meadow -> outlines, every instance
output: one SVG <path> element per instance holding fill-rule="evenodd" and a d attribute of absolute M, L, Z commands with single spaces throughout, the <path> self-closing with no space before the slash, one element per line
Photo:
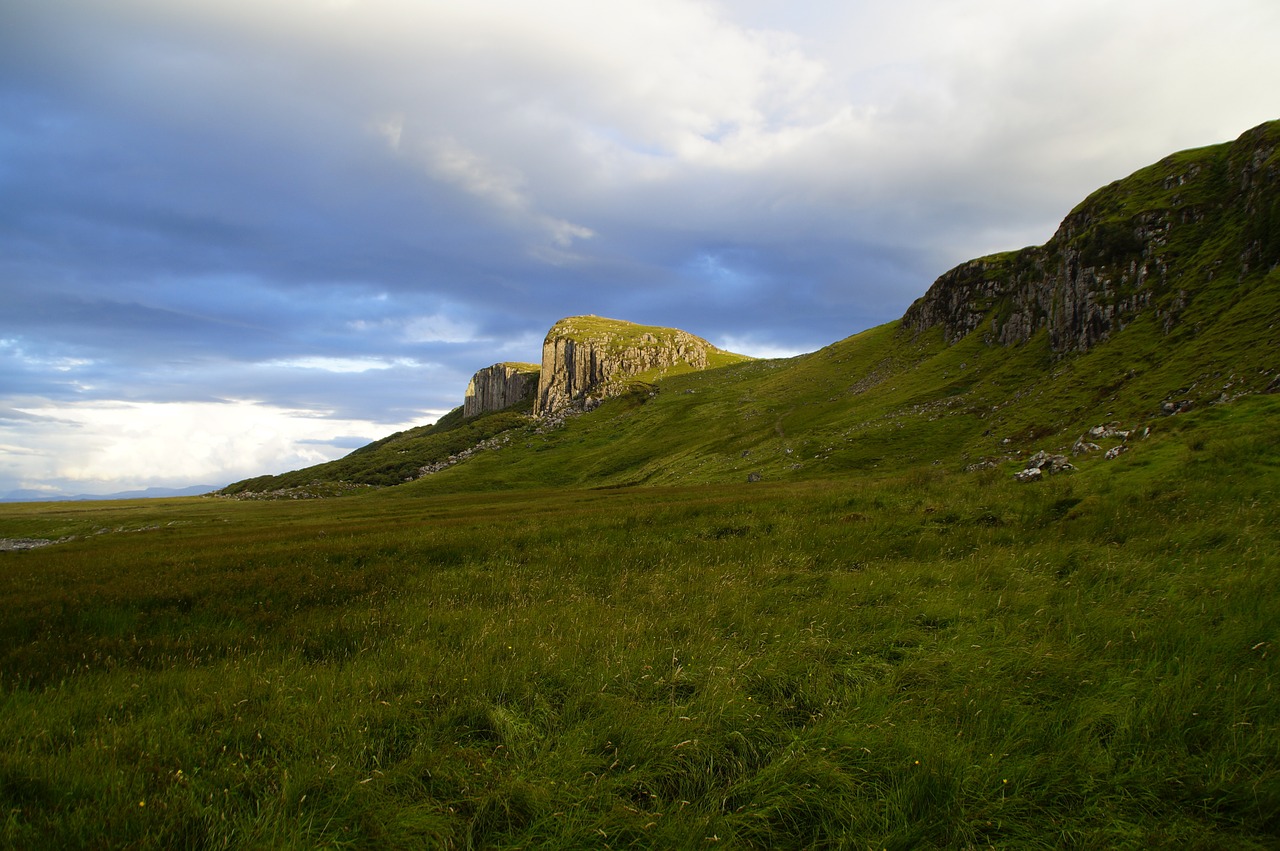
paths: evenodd
<path fill-rule="evenodd" d="M 0 506 L 0 537 L 67 539 L 40 549 L 0 553 L 0 843 L 11 848 L 554 848 L 1277 847 L 1280 843 L 1280 522 L 1275 434 L 1280 396 L 1256 396 L 1180 415 L 1132 451 L 1032 485 L 1014 483 L 1011 465 L 972 472 L 930 461 L 794 481 L 444 493 L 429 481 L 323 500 L 241 501 L 226 498 Z"/>

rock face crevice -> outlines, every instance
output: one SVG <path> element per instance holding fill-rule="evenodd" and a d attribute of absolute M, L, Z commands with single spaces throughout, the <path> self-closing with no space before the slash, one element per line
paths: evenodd
<path fill-rule="evenodd" d="M 1094 193 L 1067 216 L 1047 244 L 969 261 L 945 273 L 903 314 L 902 328 L 918 333 L 940 326 L 947 342 L 952 344 L 991 320 L 986 342 L 1004 345 L 1023 343 L 1044 328 L 1055 354 L 1087 351 L 1147 310 L 1155 309 L 1166 333 L 1175 325 L 1196 283 L 1227 274 L 1243 278 L 1266 272 L 1280 261 L 1280 121 L 1249 130 L 1235 142 L 1176 154 Z M 1232 263 L 1204 262 L 1197 256 L 1202 245 L 1221 258 L 1227 242 Z"/>
<path fill-rule="evenodd" d="M 603 398 L 620 389 L 628 378 L 685 365 L 694 370 L 706 369 L 713 354 L 725 354 L 704 339 L 680 330 L 647 326 L 592 316 L 575 316 L 558 321 L 544 339 L 535 414 L 546 415 L 575 404 L 582 404 L 589 398 Z"/>
<path fill-rule="evenodd" d="M 538 387 L 539 365 L 526 363 L 499 363 L 476 372 L 468 384 L 464 400 L 463 416 L 469 418 L 484 413 L 503 410 L 525 401 L 534 396 Z"/>

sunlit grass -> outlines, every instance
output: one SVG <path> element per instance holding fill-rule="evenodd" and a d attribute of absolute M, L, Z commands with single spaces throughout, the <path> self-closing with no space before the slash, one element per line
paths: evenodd
<path fill-rule="evenodd" d="M 1277 521 L 1271 403 L 1261 400 L 1207 413 L 1134 454 L 1030 487 L 997 471 L 961 475 L 928 465 L 899 474 L 792 484 L 432 496 L 408 488 L 325 502 L 245 504 L 220 500 L 4 508 L 0 534 L 83 536 L 42 550 L 2 554 L 0 596 L 6 612 L 0 686 L 0 784 L 7 846 L 320 847 L 839 847 L 1132 845 L 1270 847 L 1280 826 Z"/>

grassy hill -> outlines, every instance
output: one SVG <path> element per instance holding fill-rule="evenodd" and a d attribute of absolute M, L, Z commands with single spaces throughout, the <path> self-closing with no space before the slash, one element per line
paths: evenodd
<path fill-rule="evenodd" d="M 961 295 L 976 318 L 958 337 L 942 325 L 890 322 L 796 359 L 748 362 L 664 377 L 556 426 L 512 410 L 395 434 L 330 464 L 233 486 L 269 500 L 215 498 L 0 506 L 0 539 L 55 544 L 0 553 L 0 843 L 7 847 L 564 848 L 1275 847 L 1280 825 L 1280 394 L 1280 271 L 1270 264 L 1266 193 L 1196 195 L 1197 213 L 1159 247 L 1165 275 L 1144 309 L 1116 317 L 1087 348 L 1056 346 L 1050 315 L 1020 343 L 1000 345 L 1001 329 L 1026 306 L 1027 253 L 985 258 L 981 279 L 948 277 L 935 297 Z M 1181 155 L 1111 186 L 1071 214 L 1060 257 L 1091 249 L 1105 220 L 1114 305 L 1139 304 L 1142 290 L 1121 275 L 1135 260 L 1124 234 L 1183 209 L 1188 196 L 1162 188 L 1172 175 L 1229 173 L 1238 143 Z M 1067 452 L 1091 427 L 1115 424 L 1096 451 L 1070 457 L 1075 469 L 1024 485 L 1012 478 L 1034 451 Z M 1248 160 L 1259 183 L 1277 163 L 1272 155 Z"/>
<path fill-rule="evenodd" d="M 1217 404 L 1275 388 L 1280 377 L 1280 212 L 1280 121 L 1251 131 L 1235 142 L 1176 154 L 1096 192 L 1071 212 L 1049 245 L 977 260 L 945 276 L 909 311 L 907 320 L 863 332 L 812 354 L 784 361 L 725 362 L 716 369 L 665 373 L 559 429 L 503 413 L 465 425 L 451 420 L 360 450 L 349 459 L 298 473 L 231 486 L 231 492 L 326 486 L 337 478 L 376 485 L 404 482 L 421 468 L 504 431 L 500 451 L 483 451 L 412 484 L 435 493 L 520 487 L 733 482 L 748 477 L 787 480 L 861 472 L 879 465 L 940 464 L 952 469 L 1024 456 L 1040 449 L 1066 451 L 1090 427 L 1113 422 L 1130 431 L 1167 426 L 1161 403 Z M 574 317 L 572 330 L 583 338 L 608 338 L 621 350 L 642 336 L 681 333 L 591 317 Z M 1026 339 L 1003 346 L 1012 316 L 1020 314 Z M 1075 276 L 1055 290 L 1048 285 L 1069 271 Z M 1089 347 L 1063 345 L 1083 333 Z M 932 300 L 934 322 L 919 320 Z"/>

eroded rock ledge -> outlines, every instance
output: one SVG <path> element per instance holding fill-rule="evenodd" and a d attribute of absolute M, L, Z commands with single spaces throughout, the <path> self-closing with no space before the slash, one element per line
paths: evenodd
<path fill-rule="evenodd" d="M 540 367 L 536 364 L 507 362 L 493 365 L 476 372 L 469 383 L 465 394 L 463 415 L 468 418 L 484 413 L 502 410 L 530 399 L 537 391 Z"/>
<path fill-rule="evenodd" d="M 945 273 L 903 314 L 902 328 L 919 333 L 940 326 L 948 343 L 954 343 L 991 320 L 985 338 L 989 344 L 1017 345 L 1046 328 L 1053 352 L 1085 352 L 1124 327 L 1140 313 L 1152 309 L 1167 334 L 1203 283 L 1228 276 L 1241 280 L 1266 272 L 1280 261 L 1280 121 L 1246 131 L 1236 142 L 1179 153 L 1095 192 L 1069 214 L 1047 244 L 969 261 Z M 1204 263 L 1196 255 L 1201 244 L 1230 259 Z"/>
<path fill-rule="evenodd" d="M 722 351 L 704 339 L 677 329 L 647 326 L 588 315 L 563 318 L 551 328 L 544 341 L 534 414 L 544 416 L 571 405 L 582 403 L 589 397 L 605 397 L 620 389 L 628 379 L 641 379 L 679 368 L 703 371 L 718 359 L 727 363 L 745 358 Z"/>

